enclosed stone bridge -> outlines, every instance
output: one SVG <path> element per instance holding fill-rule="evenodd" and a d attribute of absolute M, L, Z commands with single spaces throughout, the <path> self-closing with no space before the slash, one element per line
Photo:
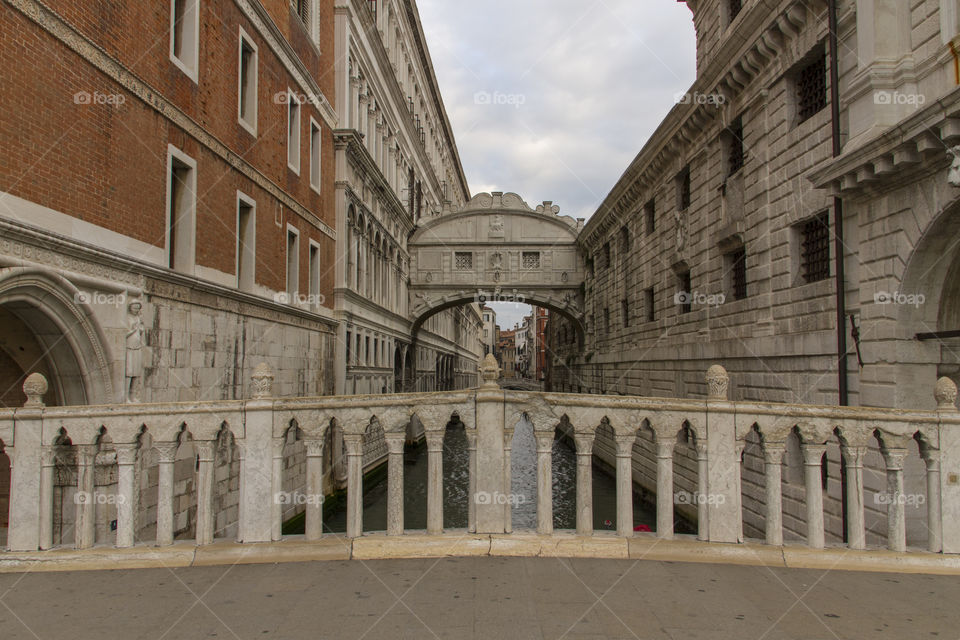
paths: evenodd
<path fill-rule="evenodd" d="M 582 331 L 584 308 L 583 286 L 585 274 L 584 262 L 576 240 L 584 222 L 559 214 L 560 208 L 547 200 L 533 210 L 515 193 L 478 194 L 459 211 L 438 216 L 419 226 L 408 243 L 411 258 L 409 295 L 414 334 L 431 315 L 444 309 L 465 303 L 512 302 L 530 304 L 550 309 L 567 317 Z"/>

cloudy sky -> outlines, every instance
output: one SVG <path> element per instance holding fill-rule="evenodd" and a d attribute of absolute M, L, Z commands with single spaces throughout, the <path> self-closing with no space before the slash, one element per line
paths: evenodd
<path fill-rule="evenodd" d="M 550 199 L 561 207 L 561 214 L 589 218 L 674 103 L 675 96 L 689 88 L 695 76 L 695 40 L 691 14 L 685 4 L 670 0 L 487 0 L 478 3 L 458 0 L 417 0 L 434 65 L 471 192 L 515 191 L 531 205 Z M 501 326 L 511 328 L 527 310 L 511 305 L 497 309 Z"/>

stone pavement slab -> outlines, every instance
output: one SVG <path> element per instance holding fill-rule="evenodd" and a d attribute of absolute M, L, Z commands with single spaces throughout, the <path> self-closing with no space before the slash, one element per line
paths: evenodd
<path fill-rule="evenodd" d="M 960 629 L 960 581 L 957 577 L 606 559 L 463 557 L 395 560 L 303 562 L 103 571 L 11 573 L 0 575 L 0 636 L 3 640 L 137 638 L 337 639 L 362 638 L 623 639 L 690 640 L 762 639 L 809 640 L 956 638 Z"/>

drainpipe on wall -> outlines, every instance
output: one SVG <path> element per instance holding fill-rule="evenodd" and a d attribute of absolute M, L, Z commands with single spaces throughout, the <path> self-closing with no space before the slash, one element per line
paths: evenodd
<path fill-rule="evenodd" d="M 838 196 L 834 196 L 834 233 L 836 264 L 836 307 L 838 374 L 838 404 L 842 406 L 848 405 L 848 361 L 846 331 L 845 270 L 843 231 L 843 200 Z M 828 0 L 829 23 L 831 104 L 833 157 L 838 157 L 842 152 L 840 133 L 839 79 L 838 40 L 838 21 L 837 0 Z"/>

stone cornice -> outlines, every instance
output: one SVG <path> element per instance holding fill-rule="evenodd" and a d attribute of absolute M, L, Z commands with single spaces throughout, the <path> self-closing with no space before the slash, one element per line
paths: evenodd
<path fill-rule="evenodd" d="M 4 0 L 87 62 L 186 133 L 240 173 L 255 183 L 330 238 L 335 239 L 337 234 L 333 229 L 238 154 L 231 149 L 164 96 L 78 31 L 60 16 L 36 0 Z"/>

